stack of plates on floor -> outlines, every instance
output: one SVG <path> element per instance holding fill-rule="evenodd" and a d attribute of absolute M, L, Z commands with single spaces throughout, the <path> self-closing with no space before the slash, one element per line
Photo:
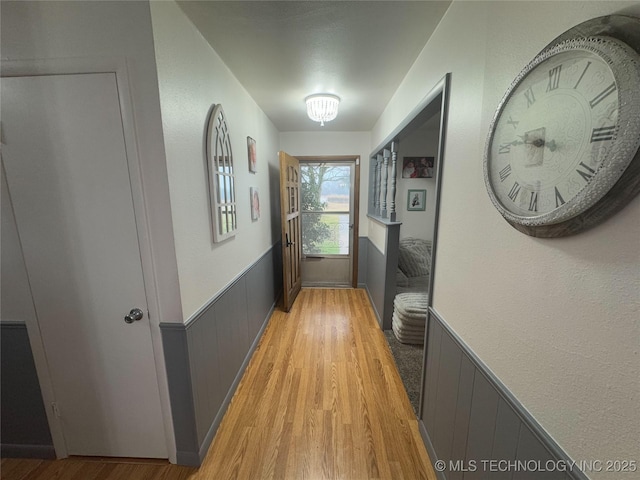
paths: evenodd
<path fill-rule="evenodd" d="M 394 305 L 394 311 L 392 319 L 392 329 L 396 337 L 401 343 L 412 344 L 424 344 L 425 329 L 427 305 L 428 301 L 427 294 L 419 293 L 402 293 L 395 296 Z"/>

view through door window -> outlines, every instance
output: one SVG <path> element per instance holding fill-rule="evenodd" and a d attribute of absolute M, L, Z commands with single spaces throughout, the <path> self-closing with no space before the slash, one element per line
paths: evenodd
<path fill-rule="evenodd" d="M 351 200 L 350 195 L 350 166 L 346 165 L 311 164 L 301 164 L 300 168 L 302 184 L 301 207 L 303 255 L 349 255 L 350 211 Z"/>

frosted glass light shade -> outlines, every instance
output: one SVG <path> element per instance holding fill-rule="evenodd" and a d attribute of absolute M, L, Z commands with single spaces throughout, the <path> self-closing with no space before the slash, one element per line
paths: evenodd
<path fill-rule="evenodd" d="M 332 120 L 336 118 L 340 101 L 339 97 L 335 95 L 325 94 L 315 94 L 307 97 L 305 100 L 307 107 L 307 113 L 310 119 L 319 123 L 324 127 L 324 123 Z"/>

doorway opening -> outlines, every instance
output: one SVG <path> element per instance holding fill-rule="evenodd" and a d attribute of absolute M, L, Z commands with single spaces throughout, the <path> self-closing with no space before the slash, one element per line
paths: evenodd
<path fill-rule="evenodd" d="M 449 94 L 451 74 L 446 74 L 431 90 L 416 107 L 371 154 L 370 191 L 374 192 L 373 201 L 369 201 L 369 216 L 385 227 L 387 236 L 386 273 L 384 284 L 384 314 L 381 323 L 412 405 L 420 419 L 424 408 L 424 375 L 427 358 L 424 347 L 427 343 L 428 314 L 433 302 L 440 205 Z M 390 177 L 391 203 L 387 204 L 387 186 Z"/>
<path fill-rule="evenodd" d="M 357 287 L 357 254 L 359 195 L 359 156 L 347 157 L 300 157 L 301 197 L 302 261 L 301 265 L 302 285 L 306 287 Z"/>
<path fill-rule="evenodd" d="M 441 132 L 441 110 L 438 110 L 407 134 L 399 144 L 398 156 L 403 160 L 398 166 L 398 177 L 402 175 L 397 191 L 399 197 L 397 219 L 401 221 L 398 246 L 398 262 L 395 279 L 394 305 L 391 329 L 384 331 L 409 399 L 417 415 L 419 411 L 424 355 L 424 346 L 428 300 L 430 295 L 429 284 L 432 272 L 431 252 L 433 247 L 436 216 L 436 177 L 443 163 L 434 161 L 439 155 Z M 420 164 L 429 165 L 423 175 L 419 170 Z M 421 203 L 416 206 L 416 197 Z"/>

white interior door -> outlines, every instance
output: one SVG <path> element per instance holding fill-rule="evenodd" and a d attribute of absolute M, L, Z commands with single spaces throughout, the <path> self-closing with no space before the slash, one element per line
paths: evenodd
<path fill-rule="evenodd" d="M 68 454 L 81 455 L 167 458 L 167 452 L 149 324 L 127 156 L 115 73 L 2 78 L 2 157 L 41 334 Z M 145 317 L 130 324 L 124 322 L 124 316 L 134 308 L 141 309 Z"/>

